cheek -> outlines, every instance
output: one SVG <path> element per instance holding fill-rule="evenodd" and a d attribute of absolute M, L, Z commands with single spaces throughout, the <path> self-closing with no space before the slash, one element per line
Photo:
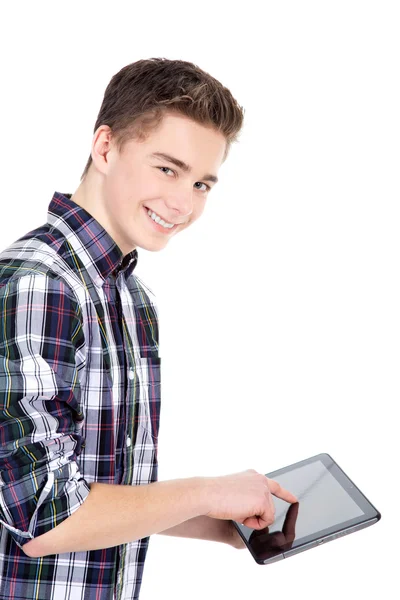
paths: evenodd
<path fill-rule="evenodd" d="M 129 197 L 136 197 L 140 192 L 141 185 L 140 174 L 135 169 L 129 168 L 123 163 L 118 163 L 112 173 L 110 179 L 110 185 L 115 195 L 122 199 Z"/>
<path fill-rule="evenodd" d="M 125 199 L 129 192 L 129 185 L 121 170 L 115 169 L 113 173 L 108 177 L 105 184 L 106 188 L 108 207 L 110 212 L 114 213 L 122 207 L 125 203 Z"/>

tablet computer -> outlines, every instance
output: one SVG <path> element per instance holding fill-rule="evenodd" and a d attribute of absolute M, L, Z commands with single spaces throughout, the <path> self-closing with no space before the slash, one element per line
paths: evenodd
<path fill-rule="evenodd" d="M 265 475 L 269 478 L 275 480 L 297 497 L 298 503 L 290 504 L 283 500 L 272 495 L 276 511 L 274 523 L 261 530 L 251 529 L 236 521 L 232 521 L 237 530 L 253 557 L 258 564 L 268 564 L 294 555 L 376 523 L 382 517 L 378 511 L 332 458 L 328 453 L 322 453 Z"/>

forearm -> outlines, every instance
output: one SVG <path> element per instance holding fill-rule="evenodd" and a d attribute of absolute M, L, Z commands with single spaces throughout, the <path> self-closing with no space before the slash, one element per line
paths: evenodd
<path fill-rule="evenodd" d="M 163 481 L 139 486 L 117 485 L 94 483 L 90 486 L 91 491 L 82 505 L 69 517 L 59 525 L 25 544 L 23 548 L 27 556 L 36 557 L 67 552 L 74 552 L 108 548 L 142 538 L 171 528 L 183 522 L 205 514 L 207 505 L 207 479 L 203 477 Z"/>
<path fill-rule="evenodd" d="M 172 527 L 163 531 L 157 532 L 161 535 L 167 535 L 180 537 L 200 539 L 204 540 L 220 542 L 232 545 L 234 541 L 234 535 L 233 526 L 231 521 L 212 518 L 205 515 L 200 515 Z"/>

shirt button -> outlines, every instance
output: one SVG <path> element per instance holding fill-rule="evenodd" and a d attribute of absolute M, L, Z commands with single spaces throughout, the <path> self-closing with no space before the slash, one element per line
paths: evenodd
<path fill-rule="evenodd" d="M 128 435 L 126 442 L 126 446 L 129 447 L 130 447 L 132 442 L 131 443 L 131 439 Z"/>
<path fill-rule="evenodd" d="M 132 369 L 130 369 L 128 375 L 129 379 L 131 379 L 131 381 L 134 377 L 134 373 Z"/>
<path fill-rule="evenodd" d="M 103 280 L 102 279 L 99 275 L 97 278 L 96 276 L 95 282 L 96 280 L 96 284 L 100 286 L 101 285 Z"/>

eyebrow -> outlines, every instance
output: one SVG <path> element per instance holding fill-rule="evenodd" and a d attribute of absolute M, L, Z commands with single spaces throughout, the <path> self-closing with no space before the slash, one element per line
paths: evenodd
<path fill-rule="evenodd" d="M 188 164 L 177 158 L 165 153 L 161 152 L 156 152 L 149 155 L 147 155 L 151 158 L 160 158 L 165 160 L 173 164 L 181 169 L 185 172 L 190 173 L 192 169 Z M 206 174 L 202 179 L 216 183 L 218 182 L 218 177 L 214 175 L 210 174 Z"/>

